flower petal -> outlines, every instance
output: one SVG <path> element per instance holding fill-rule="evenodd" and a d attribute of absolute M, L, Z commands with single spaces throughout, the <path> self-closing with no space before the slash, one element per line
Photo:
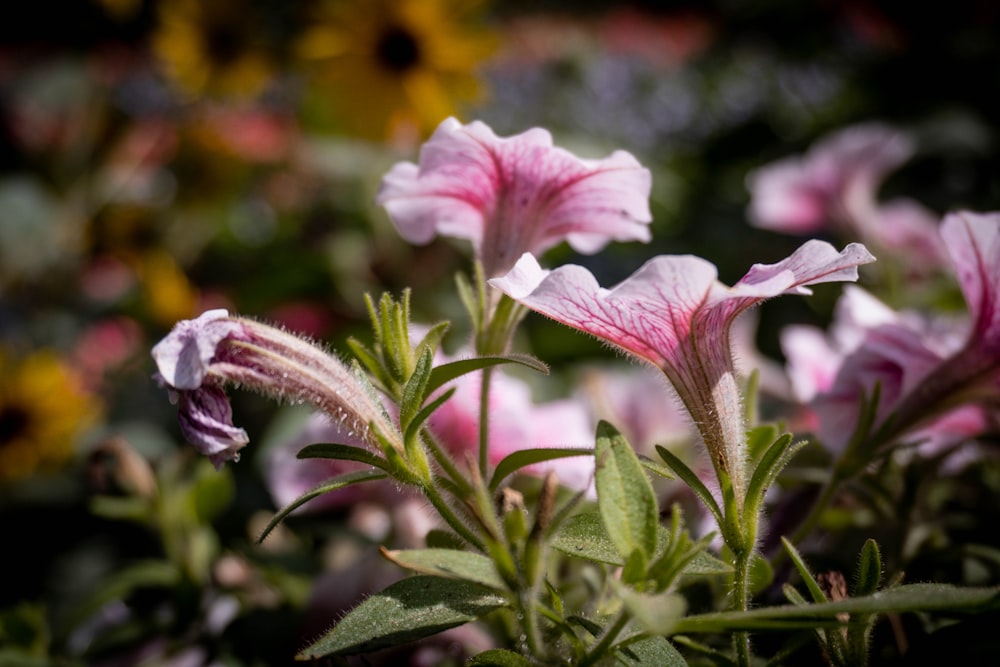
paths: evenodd
<path fill-rule="evenodd" d="M 193 391 L 183 391 L 179 393 L 179 420 L 181 431 L 186 440 L 201 453 L 209 457 L 217 469 L 228 461 L 239 460 L 238 452 L 250 441 L 244 429 L 233 426 L 232 410 L 227 396 L 221 388 L 209 385 Z"/>
<path fill-rule="evenodd" d="M 240 331 L 239 323 L 230 319 L 228 312 L 224 309 L 208 310 L 193 320 L 185 320 L 177 323 L 171 332 L 152 349 L 152 355 L 157 365 L 161 377 L 171 387 L 181 390 L 196 389 L 201 385 L 210 363 L 215 356 L 218 343 Z"/>
<path fill-rule="evenodd" d="M 941 235 L 951 255 L 962 291 L 975 324 L 972 336 L 977 344 L 993 347 L 1000 347 L 1000 213 L 979 214 L 967 211 L 962 211 L 947 215 L 941 226 Z"/>

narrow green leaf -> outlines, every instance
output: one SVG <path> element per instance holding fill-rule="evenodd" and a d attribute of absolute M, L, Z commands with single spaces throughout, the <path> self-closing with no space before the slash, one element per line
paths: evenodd
<path fill-rule="evenodd" d="M 656 450 L 669 468 L 691 489 L 713 516 L 719 525 L 723 525 L 723 517 L 720 507 L 708 489 L 698 476 L 682 461 L 675 455 L 664 447 L 657 445 Z"/>
<path fill-rule="evenodd" d="M 800 441 L 793 444 L 792 435 L 787 433 L 777 438 L 767 449 L 758 462 L 746 491 L 745 502 L 746 512 L 755 517 L 762 504 L 767 490 L 794 455 L 807 441 Z"/>
<path fill-rule="evenodd" d="M 881 581 L 881 562 L 880 553 L 877 543 L 872 539 L 868 539 L 863 545 L 857 571 L 854 594 L 857 597 L 873 594 L 877 591 Z"/>
<path fill-rule="evenodd" d="M 258 544 L 262 543 L 272 530 L 293 511 L 305 503 L 325 493 L 354 484 L 386 478 L 386 473 L 370 470 L 362 470 L 342 474 L 334 477 L 324 482 L 303 494 L 291 503 L 277 512 L 272 518 L 262 532 L 257 541 Z"/>
<path fill-rule="evenodd" d="M 408 428 L 414 417 L 420 410 L 428 393 L 428 384 L 431 375 L 433 362 L 430 350 L 425 350 L 418 360 L 411 375 L 404 388 L 400 409 L 399 423 L 404 432 L 409 430 Z"/>
<path fill-rule="evenodd" d="M 446 321 L 441 321 L 434 325 L 424 336 L 415 348 L 415 352 L 418 357 L 428 350 L 433 354 L 438 350 L 445 335 L 450 327 L 450 322 Z"/>
<path fill-rule="evenodd" d="M 378 378 L 380 382 L 384 383 L 388 378 L 386 370 L 379 358 L 378 354 L 362 343 L 358 340 L 352 337 L 347 339 L 347 344 L 354 356 L 369 372 L 373 377 Z"/>
<path fill-rule="evenodd" d="M 603 629 L 599 624 L 584 617 L 574 615 L 567 618 L 567 621 L 581 627 L 593 636 L 596 637 L 600 635 Z"/>
<path fill-rule="evenodd" d="M 814 602 L 819 603 L 827 602 L 827 597 L 806 564 L 798 551 L 791 542 L 782 536 L 781 540 L 783 545 L 804 582 Z"/>
<path fill-rule="evenodd" d="M 634 550 L 639 550 L 647 564 L 652 559 L 656 546 L 659 521 L 657 500 L 651 484 L 634 451 L 627 441 L 611 424 L 602 420 L 597 427 L 595 450 L 596 465 L 595 482 L 598 499 L 598 508 L 609 536 L 623 558 L 627 560 Z"/>
<path fill-rule="evenodd" d="M 427 393 L 431 393 L 448 382 L 468 373 L 502 364 L 513 363 L 524 366 L 545 374 L 549 373 L 548 366 L 536 358 L 529 355 L 519 354 L 502 355 L 477 357 L 445 363 L 434 368 L 427 386 Z"/>
<path fill-rule="evenodd" d="M 410 438 L 415 437 L 417 432 L 425 423 L 436 410 L 454 395 L 456 388 L 452 387 L 447 390 L 436 397 L 415 414 L 410 422 L 406 427 L 403 440 L 408 442 Z"/>
<path fill-rule="evenodd" d="M 477 583 L 499 590 L 505 590 L 506 586 L 497 572 L 492 560 L 484 555 L 468 551 L 449 549 L 430 549 L 388 550 L 383 548 L 382 553 L 386 558 L 400 566 L 418 573 L 465 580 Z"/>
<path fill-rule="evenodd" d="M 533 663 L 522 655 L 505 649 L 491 649 L 473 656 L 465 663 L 465 667 L 532 667 Z"/>
<path fill-rule="evenodd" d="M 298 459 L 313 459 L 318 458 L 354 461 L 364 463 L 383 470 L 388 470 L 388 464 L 384 459 L 369 451 L 353 445 L 330 443 L 318 443 L 303 447 L 297 454 Z"/>
<path fill-rule="evenodd" d="M 490 491 L 496 491 L 504 479 L 518 470 L 525 467 L 546 461 L 575 456 L 589 456 L 593 455 L 594 450 L 589 448 L 535 448 L 516 451 L 503 458 L 497 465 L 489 484 Z"/>
<path fill-rule="evenodd" d="M 300 660 L 311 660 L 330 655 L 350 655 L 369 652 L 414 641 L 475 620 L 507 604 L 507 600 L 490 588 L 466 581 L 419 575 L 404 579 L 364 600 L 322 637 L 299 653 L 296 658 Z"/>
<path fill-rule="evenodd" d="M 676 479 L 676 476 L 671 468 L 662 464 L 643 455 L 639 455 L 639 459 L 641 464 L 646 470 L 655 474 L 663 478 L 671 480 Z"/>
<path fill-rule="evenodd" d="M 809 604 L 804 606 L 788 605 L 756 608 L 748 611 L 718 612 L 687 616 L 678 622 L 674 632 L 686 634 L 699 633 L 809 629 L 842 625 L 837 616 L 843 614 L 877 614 L 919 612 L 937 612 L 950 614 L 970 614 L 1000 611 L 1000 588 L 967 588 L 944 584 L 908 584 L 862 597 L 853 597 L 831 602 Z"/>

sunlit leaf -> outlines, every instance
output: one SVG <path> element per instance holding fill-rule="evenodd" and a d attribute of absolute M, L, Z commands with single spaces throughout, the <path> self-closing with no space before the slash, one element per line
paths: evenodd
<path fill-rule="evenodd" d="M 349 655 L 369 652 L 414 641 L 475 620 L 507 604 L 507 600 L 490 588 L 466 581 L 419 575 L 404 579 L 364 600 L 318 640 L 299 653 L 296 659 L 309 660 L 329 655 Z"/>
<path fill-rule="evenodd" d="M 467 580 L 500 590 L 505 588 L 504 582 L 497 573 L 492 560 L 484 555 L 468 551 L 449 549 L 429 549 L 390 550 L 382 549 L 384 556 L 401 567 L 425 574 Z"/>

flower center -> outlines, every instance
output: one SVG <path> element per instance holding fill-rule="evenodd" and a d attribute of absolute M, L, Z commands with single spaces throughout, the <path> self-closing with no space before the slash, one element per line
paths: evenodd
<path fill-rule="evenodd" d="M 13 405 L 0 408 L 0 447 L 13 442 L 28 429 L 30 421 L 30 416 L 27 410 L 19 406 Z"/>
<path fill-rule="evenodd" d="M 403 72 L 415 66 L 420 60 L 420 50 L 418 42 L 407 29 L 396 26 L 391 26 L 381 35 L 376 47 L 376 57 L 379 63 L 393 72 Z"/>

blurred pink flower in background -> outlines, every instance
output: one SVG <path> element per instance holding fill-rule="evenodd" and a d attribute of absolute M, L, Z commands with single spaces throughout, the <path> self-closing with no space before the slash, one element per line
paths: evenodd
<path fill-rule="evenodd" d="M 451 117 L 443 121 L 421 150 L 419 164 L 398 162 L 384 178 L 376 202 L 385 208 L 401 235 L 411 243 L 426 244 L 437 234 L 469 240 L 488 277 L 505 274 L 525 251 L 539 255 L 564 240 L 578 253 L 595 253 L 611 241 L 649 241 L 651 215 L 648 204 L 652 176 L 630 153 L 619 150 L 600 160 L 584 160 L 554 145 L 549 131 L 538 127 L 509 138 L 497 137 L 489 127 L 478 121 L 465 125 Z"/>
<path fill-rule="evenodd" d="M 589 366 L 580 373 L 577 393 L 589 407 L 594 423 L 602 419 L 614 425 L 639 453 L 652 454 L 656 445 L 670 445 L 691 440 L 694 434 L 693 426 L 680 401 L 663 375 L 647 365 L 611 366 Z"/>
<path fill-rule="evenodd" d="M 1000 361 L 1000 215 L 959 212 L 948 215 L 941 226 L 941 238 L 950 255 L 969 310 L 969 319 L 926 318 L 915 312 L 897 313 L 860 288 L 849 287 L 839 302 L 829 337 L 809 328 L 788 328 L 781 341 L 789 364 L 789 374 L 799 400 L 810 404 L 815 413 L 815 429 L 820 440 L 833 451 L 843 451 L 858 420 L 862 395 L 870 398 L 877 384 L 880 392 L 874 427 L 878 428 L 893 419 L 889 436 L 924 442 L 926 453 L 981 433 L 990 419 L 984 408 L 995 408 L 1000 399 L 998 373 Z"/>
<path fill-rule="evenodd" d="M 491 376 L 489 414 L 489 462 L 495 465 L 506 456 L 520 450 L 538 448 L 593 448 L 596 425 L 582 402 L 569 398 L 535 403 L 529 384 L 502 372 L 494 372 Z M 444 447 L 460 460 L 476 458 L 479 439 L 479 424 L 481 372 L 461 376 L 454 384 L 458 391 L 430 418 L 429 427 Z M 594 460 L 592 455 L 581 455 L 554 460 L 525 468 L 525 472 L 541 476 L 554 471 L 560 483 L 574 490 L 586 490 L 593 497 Z"/>
<path fill-rule="evenodd" d="M 907 161 L 915 152 L 914 142 L 907 134 L 878 123 L 865 123 L 841 130 L 820 140 L 804 156 L 786 158 L 751 171 L 746 180 L 751 194 L 749 213 L 750 222 L 758 227 L 791 234 L 810 235 L 831 231 L 843 238 L 862 241 L 878 249 L 906 251 L 915 262 L 915 268 L 924 270 L 942 265 L 945 259 L 937 239 L 937 216 L 914 199 L 898 198 L 883 202 L 879 201 L 879 192 L 888 175 Z"/>

